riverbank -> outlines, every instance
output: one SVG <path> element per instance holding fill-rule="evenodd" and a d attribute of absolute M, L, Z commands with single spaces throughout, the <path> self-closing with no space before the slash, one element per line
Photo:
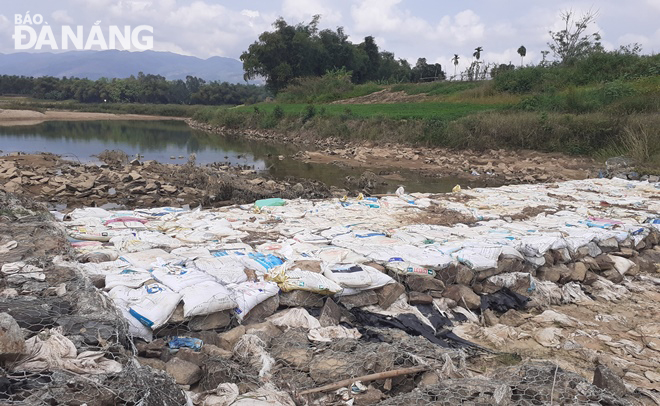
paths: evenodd
<path fill-rule="evenodd" d="M 15 154 L 0 157 L 0 190 L 59 207 L 71 208 L 89 206 L 132 207 L 191 206 L 217 207 L 231 204 L 252 202 L 257 199 L 273 197 L 292 198 L 319 198 L 347 194 L 346 190 L 328 187 L 320 182 L 304 179 L 285 181 L 276 181 L 245 166 L 224 164 L 197 165 L 193 159 L 184 164 L 166 164 L 150 161 L 129 160 L 121 151 L 106 151 L 98 156 L 103 165 L 83 164 L 49 154 Z"/>
<path fill-rule="evenodd" d="M 68 111 L 47 110 L 43 112 L 31 110 L 0 109 L 0 126 L 4 126 L 33 125 L 48 121 L 75 121 L 116 120 L 139 120 L 143 121 L 166 120 L 183 120 L 183 118 L 152 115 L 99 113 L 90 112 Z"/>
<path fill-rule="evenodd" d="M 390 179 L 396 179 L 396 170 L 401 169 L 416 172 L 421 176 L 435 178 L 450 177 L 479 183 L 483 186 L 496 186 L 507 184 L 559 181 L 595 177 L 604 166 L 592 158 L 581 156 L 570 156 L 558 153 L 546 153 L 526 150 L 516 151 L 499 149 L 495 150 L 458 150 L 446 148 L 404 145 L 406 144 L 369 141 L 350 141 L 335 137 L 322 138 L 307 135 L 301 131 L 282 131 L 263 129 L 235 129 L 225 126 L 216 126 L 187 118 L 186 123 L 193 128 L 221 135 L 231 134 L 235 136 L 280 143 L 298 145 L 301 151 L 291 157 L 304 162 L 339 165 L 346 167 L 367 169 Z"/>

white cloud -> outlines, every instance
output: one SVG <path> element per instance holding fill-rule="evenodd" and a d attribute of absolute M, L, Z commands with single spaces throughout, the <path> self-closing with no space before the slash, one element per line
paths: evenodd
<path fill-rule="evenodd" d="M 50 14 L 52 18 L 54 23 L 63 24 L 65 25 L 72 24 L 76 21 L 70 16 L 66 10 L 57 10 Z"/>
<path fill-rule="evenodd" d="M 292 19 L 294 21 L 287 21 L 291 24 L 296 24 L 302 22 L 308 23 L 314 15 L 319 14 L 321 15 L 321 20 L 324 25 L 330 24 L 331 25 L 340 23 L 342 18 L 342 13 L 325 4 L 320 0 L 284 0 L 282 4 L 282 13 L 285 18 Z"/>
<path fill-rule="evenodd" d="M 251 18 L 255 18 L 259 17 L 260 14 L 259 11 L 253 10 L 245 9 L 241 11 L 241 15 Z"/>
<path fill-rule="evenodd" d="M 440 41 L 449 44 L 453 44 L 462 45 L 468 42 L 473 42 L 478 41 L 484 38 L 485 28 L 485 24 L 481 22 L 481 18 L 471 10 L 468 9 L 460 12 L 453 17 L 449 16 L 445 16 L 441 19 L 439 24 L 436 28 L 436 32 Z"/>

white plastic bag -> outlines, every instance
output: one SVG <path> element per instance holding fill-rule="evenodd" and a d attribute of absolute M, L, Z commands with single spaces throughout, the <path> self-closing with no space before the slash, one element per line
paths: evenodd
<path fill-rule="evenodd" d="M 152 283 L 141 287 L 141 297 L 140 301 L 132 305 L 129 309 L 130 314 L 143 324 L 149 328 L 156 329 L 167 323 L 181 299 L 181 295 L 158 283 Z"/>
<path fill-rule="evenodd" d="M 205 315 L 229 309 L 236 307 L 236 303 L 232 298 L 232 292 L 224 286 L 214 281 L 206 281 L 183 289 L 179 292 L 182 296 L 184 304 L 184 318 L 200 315 Z"/>
<path fill-rule="evenodd" d="M 199 258 L 194 261 L 196 267 L 201 270 L 212 276 L 218 281 L 225 284 L 246 282 L 248 278 L 245 272 L 245 266 L 238 256 L 234 255 L 227 255 L 227 256 L 204 258 Z"/>
<path fill-rule="evenodd" d="M 369 273 L 363 269 L 362 265 L 352 264 L 335 264 L 329 265 L 323 264 L 322 267 L 324 274 L 327 278 L 343 287 L 350 288 L 365 288 L 371 286 L 371 277 Z"/>
<path fill-rule="evenodd" d="M 239 284 L 231 286 L 233 298 L 237 305 L 234 311 L 236 314 L 239 321 L 242 321 L 245 316 L 256 306 L 267 299 L 278 294 L 279 288 L 277 284 L 272 282 L 244 282 Z"/>
<path fill-rule="evenodd" d="M 127 268 L 117 273 L 105 275 L 105 285 L 104 290 L 108 291 L 118 286 L 125 286 L 131 288 L 138 288 L 148 280 L 152 279 L 152 275 L 148 271 L 137 268 L 131 269 Z"/>

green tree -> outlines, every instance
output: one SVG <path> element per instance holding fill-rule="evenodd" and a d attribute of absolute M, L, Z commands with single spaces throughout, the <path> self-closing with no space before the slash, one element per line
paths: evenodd
<path fill-rule="evenodd" d="M 526 56 L 526 47 L 523 45 L 522 45 L 518 48 L 517 52 L 521 57 L 521 69 L 523 66 L 524 57 Z"/>
<path fill-rule="evenodd" d="M 577 18 L 572 10 L 562 12 L 561 17 L 564 23 L 564 29 L 556 32 L 549 31 L 551 38 L 551 42 L 548 42 L 548 46 L 555 56 L 559 58 L 561 64 L 570 65 L 594 52 L 602 52 L 603 48 L 600 42 L 601 37 L 598 32 L 585 34 L 590 25 L 595 22 L 596 12 L 589 11 Z"/>

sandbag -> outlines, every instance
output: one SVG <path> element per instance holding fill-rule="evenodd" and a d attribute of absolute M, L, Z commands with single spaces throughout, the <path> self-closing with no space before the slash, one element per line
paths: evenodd
<path fill-rule="evenodd" d="M 280 289 L 284 292 L 288 292 L 294 290 L 302 290 L 322 294 L 332 295 L 341 291 L 342 287 L 338 284 L 318 273 L 296 269 L 286 271 L 284 267 L 280 267 L 266 275 L 266 280 L 277 283 Z"/>
<path fill-rule="evenodd" d="M 148 280 L 152 279 L 152 275 L 146 270 L 136 268 L 134 269 L 125 269 L 117 273 L 106 275 L 105 280 L 105 285 L 104 290 L 108 291 L 118 286 L 125 286 L 131 288 L 138 288 Z"/>
<path fill-rule="evenodd" d="M 179 265 L 168 264 L 153 269 L 152 274 L 154 279 L 176 292 L 178 292 L 187 287 L 196 285 L 203 282 L 214 281 L 212 276 L 195 268 L 191 268 Z"/>
<path fill-rule="evenodd" d="M 276 283 L 266 281 L 264 282 L 245 282 L 231 286 L 234 302 L 235 300 L 237 306 L 234 310 L 239 321 L 242 321 L 243 319 L 255 306 L 269 298 L 278 294 L 279 288 Z"/>
<path fill-rule="evenodd" d="M 232 292 L 224 286 L 214 281 L 206 281 L 195 285 L 186 287 L 179 292 L 182 296 L 184 304 L 184 317 L 189 317 L 209 314 L 229 309 L 236 307 L 236 303 L 232 298 Z"/>
<path fill-rule="evenodd" d="M 135 267 L 149 270 L 156 261 L 160 259 L 166 262 L 171 260 L 182 259 L 165 251 L 161 249 L 151 249 L 145 251 L 130 253 L 122 255 L 121 259 L 126 261 Z"/>
<path fill-rule="evenodd" d="M 234 254 L 225 256 L 206 258 L 199 258 L 194 261 L 195 266 L 199 269 L 214 277 L 218 282 L 226 284 L 246 282 L 248 278 L 245 272 L 245 266 L 240 258 Z"/>
<path fill-rule="evenodd" d="M 181 299 L 181 295 L 158 283 L 152 283 L 142 287 L 140 290 L 142 296 L 139 302 L 132 305 L 129 309 L 130 314 L 146 326 L 151 328 L 156 329 L 167 323 Z"/>
<path fill-rule="evenodd" d="M 322 268 L 325 276 L 329 279 L 342 287 L 351 288 L 365 288 L 371 285 L 371 277 L 369 273 L 364 270 L 362 266 L 355 264 L 335 264 L 329 265 L 323 264 Z"/>

